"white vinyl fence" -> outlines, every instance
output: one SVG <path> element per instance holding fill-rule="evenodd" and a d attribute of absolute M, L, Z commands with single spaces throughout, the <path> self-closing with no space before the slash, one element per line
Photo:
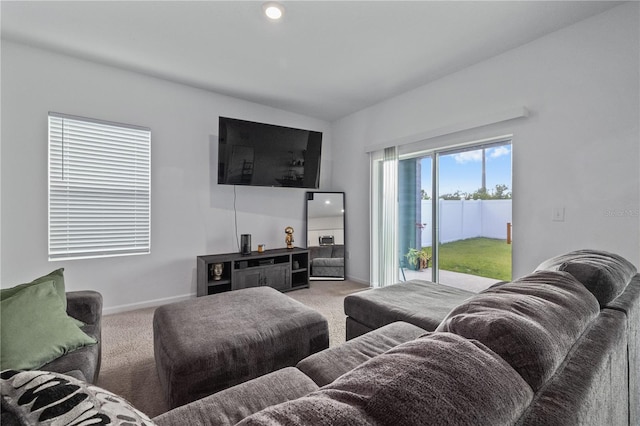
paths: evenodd
<path fill-rule="evenodd" d="M 507 240 L 507 223 L 512 223 L 512 200 L 445 200 L 439 199 L 440 225 L 440 242 L 445 243 L 470 238 L 483 237 Z M 431 200 L 422 200 L 422 223 L 426 224 L 422 232 L 422 246 L 431 246 L 432 240 L 432 217 Z"/>

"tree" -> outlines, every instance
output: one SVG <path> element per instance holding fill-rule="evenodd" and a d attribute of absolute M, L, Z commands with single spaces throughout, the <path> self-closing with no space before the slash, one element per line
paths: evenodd
<path fill-rule="evenodd" d="M 421 199 L 424 200 L 429 200 L 431 199 L 428 195 L 426 191 L 423 189 L 421 189 Z"/>
<path fill-rule="evenodd" d="M 472 193 L 465 193 L 458 190 L 455 192 L 441 195 L 439 199 L 450 200 L 484 200 L 507 199 L 512 199 L 512 194 L 509 190 L 508 186 L 503 184 L 497 184 L 494 189 L 489 192 L 484 188 L 480 188 Z M 425 194 L 423 189 L 423 194 Z"/>
<path fill-rule="evenodd" d="M 495 188 L 494 195 L 493 194 L 494 199 L 510 199 L 512 198 L 512 194 L 509 190 L 509 189 L 507 185 L 498 184 Z"/>
<path fill-rule="evenodd" d="M 444 194 L 440 196 L 441 199 L 448 200 L 459 200 L 464 199 L 468 196 L 467 195 L 466 193 L 462 193 L 459 189 L 455 193 L 451 194 Z"/>
<path fill-rule="evenodd" d="M 483 188 L 481 188 L 466 197 L 466 199 L 480 200 L 503 199 L 511 199 L 512 195 L 507 185 L 497 184 L 494 189 L 490 192 Z"/>
<path fill-rule="evenodd" d="M 491 195 L 487 192 L 486 188 L 480 188 L 473 193 L 468 195 L 466 199 L 469 200 L 471 199 L 476 200 L 486 200 L 491 198 Z"/>

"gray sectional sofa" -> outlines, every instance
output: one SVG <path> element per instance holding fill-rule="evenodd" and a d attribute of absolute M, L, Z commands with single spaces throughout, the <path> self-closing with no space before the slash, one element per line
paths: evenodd
<path fill-rule="evenodd" d="M 631 263 L 611 253 L 583 250 L 556 257 L 543 263 L 533 273 L 510 282 L 500 283 L 478 294 L 460 295 L 451 309 L 432 309 L 430 315 L 422 305 L 409 298 L 397 296 L 405 291 L 423 292 L 423 302 L 431 308 L 437 307 L 436 299 L 444 294 L 437 284 L 425 282 L 397 284 L 402 290 L 374 289 L 360 293 L 348 303 L 360 308 L 350 310 L 354 320 L 363 325 L 372 318 L 383 318 L 378 323 L 367 325 L 371 330 L 335 347 L 318 352 L 303 359 L 294 367 L 285 367 L 176 408 L 153 419 L 160 426 L 177 425 L 452 425 L 640 425 L 639 349 L 640 343 L 640 275 Z M 3 392 L 20 391 L 16 383 L 23 380 L 19 373 L 3 372 Z M 77 390 L 79 386 L 60 378 L 53 378 L 61 388 Z M 151 420 L 128 409 L 128 417 L 138 417 L 143 420 L 134 424 L 152 424 Z M 3 414 L 2 423 L 15 424 L 10 411 Z M 20 403 L 22 399 L 15 397 L 9 401 L 3 400 L 3 411 L 7 402 Z M 111 403 L 118 397 L 107 395 Z M 23 409 L 33 410 L 29 402 Z M 426 293 L 419 287 L 431 287 Z M 91 388 L 81 390 L 90 395 Z"/>
<path fill-rule="evenodd" d="M 324 245 L 322 246 L 318 246 L 310 247 L 310 259 L 311 277 L 340 277 L 344 278 L 344 245 Z"/>
<path fill-rule="evenodd" d="M 636 425 L 640 423 L 639 352 L 640 276 L 633 265 L 616 255 L 584 250 L 554 258 L 540 265 L 538 271 L 509 283 L 500 283 L 478 294 L 457 295 L 456 306 L 444 313 L 433 332 L 406 321 L 393 321 L 379 326 L 339 346 L 322 351 L 302 360 L 296 368 L 288 367 L 246 382 L 170 411 L 153 419 L 159 425 L 191 424 L 244 425 L 422 425 L 437 424 L 470 425 Z M 416 318 L 424 317 L 424 311 L 418 303 L 414 308 Z M 398 315 L 404 319 L 412 319 L 406 306 Z M 383 301 L 387 292 L 374 289 L 377 298 Z M 394 319 L 389 313 L 377 312 L 387 319 Z M 376 317 L 376 312 L 367 311 L 366 317 Z M 368 304 L 370 310 L 382 305 Z M 426 286 L 438 286 L 432 283 L 417 283 Z"/>

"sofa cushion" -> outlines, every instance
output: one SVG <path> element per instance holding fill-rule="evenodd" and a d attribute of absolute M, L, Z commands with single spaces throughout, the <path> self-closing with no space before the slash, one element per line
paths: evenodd
<path fill-rule="evenodd" d="M 637 272 L 635 266 L 621 256 L 603 251 L 591 250 L 578 250 L 548 259 L 539 265 L 535 270 L 552 270 L 568 272 L 584 285 L 598 300 L 602 307 L 617 297 Z"/>
<path fill-rule="evenodd" d="M 450 310 L 475 294 L 471 292 L 448 286 L 420 280 L 413 280 L 384 287 L 372 289 L 346 296 L 344 302 L 345 314 L 365 326 L 375 329 L 396 321 L 402 321 L 407 322 L 429 331 L 433 331 L 440 323 Z"/>
<path fill-rule="evenodd" d="M 294 367 L 288 367 L 259 377 L 174 409 L 153 419 L 159 426 L 192 425 L 206 425 L 227 426 L 234 425 L 244 418 L 270 406 L 298 398 L 318 389 L 318 387 L 311 379 Z"/>
<path fill-rule="evenodd" d="M 51 361 L 71 351 L 84 346 L 95 344 L 97 341 L 83 332 L 66 313 L 58 295 L 53 281 L 48 281 L 26 287 L 17 293 L 5 299 L 0 302 L 0 313 L 2 325 L 0 329 L 1 342 L 0 349 L 0 365 L 2 369 L 31 369 L 38 368 Z"/>
<path fill-rule="evenodd" d="M 449 333 L 431 333 L 425 336 L 400 345 L 370 360 L 317 391 L 301 398 L 268 408 L 243 420 L 239 425 L 420 425 L 433 424 L 444 419 L 451 425 L 485 425 L 513 424 L 533 399 L 533 392 L 517 373 L 502 359 L 483 345 Z"/>
<path fill-rule="evenodd" d="M 317 385 L 322 386 L 329 384 L 339 377 L 372 358 L 400 344 L 416 338 L 424 334 L 425 330 L 405 322 L 396 322 L 372 331 L 335 347 L 330 348 L 309 356 L 298 363 L 296 367 L 312 379 Z"/>
<path fill-rule="evenodd" d="M 20 372 L 13 370 L 5 370 L 0 374 L 1 391 L 2 395 L 3 423 L 37 425 L 64 425 L 97 424 L 150 426 L 154 424 L 146 415 L 136 409 L 124 399 L 112 393 L 69 376 L 51 372 L 37 371 Z"/>
<path fill-rule="evenodd" d="M 571 275 L 563 272 L 542 271 L 521 278 L 511 283 L 505 283 L 488 289 L 452 310 L 436 330 L 455 333 L 466 338 L 480 341 L 506 360 L 527 382 L 536 391 L 552 376 L 576 341 L 599 312 L 597 300 Z"/>

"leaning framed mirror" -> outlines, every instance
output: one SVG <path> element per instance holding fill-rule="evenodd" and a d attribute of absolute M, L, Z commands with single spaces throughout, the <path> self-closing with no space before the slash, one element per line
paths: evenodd
<path fill-rule="evenodd" d="M 345 201 L 344 192 L 307 192 L 306 209 L 307 241 L 307 247 L 309 251 L 310 280 L 345 280 Z"/>

